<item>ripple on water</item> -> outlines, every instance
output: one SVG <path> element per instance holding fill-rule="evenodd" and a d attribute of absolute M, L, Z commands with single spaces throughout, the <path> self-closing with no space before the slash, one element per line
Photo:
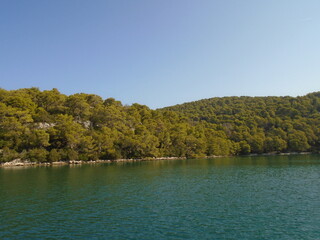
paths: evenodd
<path fill-rule="evenodd" d="M 151 162 L 89 166 L 71 168 L 67 166 L 58 168 L 35 168 L 15 170 L 0 169 L 0 239 L 40 239 L 47 238 L 68 239 L 101 238 L 116 239 L 320 239 L 320 187 L 320 159 L 318 155 L 302 156 L 208 159 Z"/>

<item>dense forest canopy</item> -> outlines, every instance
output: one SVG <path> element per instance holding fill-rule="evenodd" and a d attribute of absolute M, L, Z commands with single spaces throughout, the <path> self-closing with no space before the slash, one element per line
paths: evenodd
<path fill-rule="evenodd" d="M 227 97 L 206 99 L 151 111 L 146 105 L 135 104 L 128 106 L 123 106 L 121 102 L 112 98 L 104 99 L 97 95 L 80 93 L 68 96 L 60 93 L 57 89 L 41 91 L 36 87 L 9 91 L 0 88 L 0 161 L 4 162 L 19 158 L 26 160 L 44 162 L 75 160 L 85 160 L 131 158 L 173 157 L 186 157 L 191 158 L 218 155 L 237 155 L 255 153 L 301 152 L 307 151 L 320 152 L 320 92 L 313 93 L 300 97 Z"/>

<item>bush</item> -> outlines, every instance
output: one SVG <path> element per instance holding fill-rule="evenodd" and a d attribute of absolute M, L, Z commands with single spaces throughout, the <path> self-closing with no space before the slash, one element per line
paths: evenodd
<path fill-rule="evenodd" d="M 35 148 L 37 149 L 32 149 L 28 151 L 27 155 L 27 159 L 33 162 L 46 162 L 47 160 L 48 153 L 47 150 L 46 150 L 42 148 Z"/>
<path fill-rule="evenodd" d="M 48 161 L 52 162 L 56 162 L 61 160 L 61 155 L 58 151 L 57 149 L 52 149 L 49 153 L 48 157 Z"/>
<path fill-rule="evenodd" d="M 71 149 L 68 149 L 67 152 L 67 156 L 68 160 L 78 160 L 78 154 L 75 150 Z"/>
<path fill-rule="evenodd" d="M 0 152 L 0 161 L 3 162 L 8 162 L 13 160 L 19 158 L 19 154 L 14 150 L 9 149 L 8 147 L 4 147 Z"/>
<path fill-rule="evenodd" d="M 78 155 L 78 159 L 81 161 L 88 161 L 89 160 L 89 156 L 86 154 L 82 154 L 84 153 Z M 69 159 L 72 160 L 74 159 Z"/>

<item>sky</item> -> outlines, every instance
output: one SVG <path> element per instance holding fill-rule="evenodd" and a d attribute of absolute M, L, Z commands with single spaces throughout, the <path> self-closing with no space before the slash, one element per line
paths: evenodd
<path fill-rule="evenodd" d="M 60 92 L 68 95 L 81 92 L 96 94 L 104 98 L 113 97 L 125 104 L 140 103 L 148 106 L 153 109 L 206 98 L 228 96 L 299 96 L 320 90 L 320 0 L 270 0 L 266 1 L 254 0 L 94 0 L 0 0 L 0 87 L 9 90 L 33 87 L 38 87 L 42 90 L 58 88 Z"/>

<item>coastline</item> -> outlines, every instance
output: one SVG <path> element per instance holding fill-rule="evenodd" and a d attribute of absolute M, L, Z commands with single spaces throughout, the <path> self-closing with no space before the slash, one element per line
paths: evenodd
<path fill-rule="evenodd" d="M 12 161 L 8 162 L 0 163 L 0 167 L 5 167 L 3 168 L 10 167 L 16 167 L 37 166 L 60 166 L 71 165 L 92 164 L 115 163 L 122 162 L 129 162 L 150 161 L 171 160 L 179 160 L 186 159 L 186 157 L 160 157 L 158 158 L 151 158 L 131 159 L 125 159 L 105 160 L 93 160 L 89 161 L 73 160 L 66 161 L 50 162 L 33 162 L 26 160 L 24 161 L 20 159 L 16 159 Z"/>
<path fill-rule="evenodd" d="M 16 159 L 12 161 L 0 163 L 0 167 L 6 168 L 7 167 L 18 167 L 41 166 L 61 166 L 70 165 L 95 164 L 111 163 L 128 162 L 153 161 L 170 160 L 179 160 L 188 159 L 185 157 L 161 157 L 155 158 L 156 157 L 152 158 L 129 159 L 102 160 L 93 160 L 89 161 L 75 160 L 64 161 L 52 162 L 33 162 L 26 160 Z M 245 156 L 249 157 L 260 156 L 270 156 L 277 155 L 281 156 L 298 155 L 302 155 L 313 154 L 313 152 L 289 152 L 287 153 L 267 153 L 257 154 L 237 155 L 240 156 Z M 200 158 L 205 158 L 209 159 L 210 158 L 233 157 L 234 156 L 219 156 L 216 155 L 212 156 L 208 156 L 202 157 Z"/>

